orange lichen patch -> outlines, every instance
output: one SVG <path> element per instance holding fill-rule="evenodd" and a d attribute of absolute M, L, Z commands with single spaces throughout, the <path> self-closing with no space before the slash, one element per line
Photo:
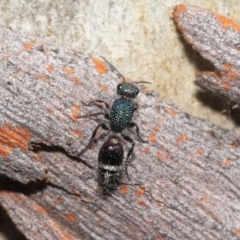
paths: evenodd
<path fill-rule="evenodd" d="M 45 81 L 49 78 L 45 75 L 34 74 L 34 77 L 41 80 Z"/>
<path fill-rule="evenodd" d="M 91 59 L 95 65 L 96 70 L 98 71 L 100 75 L 108 73 L 107 72 L 107 67 L 106 63 L 100 60 L 95 58 L 91 58 Z"/>
<path fill-rule="evenodd" d="M 67 67 L 63 67 L 63 70 L 66 74 L 71 75 L 75 72 L 74 71 L 72 68 Z"/>
<path fill-rule="evenodd" d="M 172 116 L 173 117 L 175 117 L 177 115 L 177 111 L 176 113 L 173 109 L 170 108 L 165 109 L 167 110 L 168 114 Z"/>
<path fill-rule="evenodd" d="M 156 239 L 159 240 L 164 240 L 164 236 L 163 238 L 160 234 L 159 237 L 158 235 Z"/>
<path fill-rule="evenodd" d="M 84 200 L 80 195 L 76 195 L 78 199 L 83 199 L 85 203 L 93 203 L 94 201 L 94 200 L 90 198 L 85 198 L 84 196 Z"/>
<path fill-rule="evenodd" d="M 221 14 L 215 14 L 215 16 L 221 24 L 224 29 L 226 29 L 230 27 L 231 28 L 232 28 L 237 31 L 240 31 L 240 25 L 231 19 L 229 19 L 220 15 Z"/>
<path fill-rule="evenodd" d="M 133 80 L 131 78 L 125 77 L 125 81 L 128 82 L 133 82 Z M 121 79 L 122 79 L 122 78 L 121 77 Z"/>
<path fill-rule="evenodd" d="M 239 74 L 235 72 L 228 72 L 226 73 L 222 73 L 221 76 L 224 77 L 228 78 L 230 80 L 238 79 L 239 78 Z"/>
<path fill-rule="evenodd" d="M 58 205 L 63 203 L 63 199 L 59 197 L 54 201 L 55 206 L 56 205 Z"/>
<path fill-rule="evenodd" d="M 168 155 L 164 154 L 163 155 L 160 151 L 159 153 L 158 151 L 157 156 L 159 159 L 168 160 L 169 159 Z"/>
<path fill-rule="evenodd" d="M 71 189 L 71 193 L 74 195 L 77 195 L 78 193 L 75 189 Z"/>
<path fill-rule="evenodd" d="M 77 221 L 77 220 L 76 216 L 71 213 L 66 213 L 65 215 L 70 222 L 72 222 L 72 223 Z"/>
<path fill-rule="evenodd" d="M 78 78 L 71 78 L 70 81 L 71 81 L 76 85 L 80 85 L 81 83 L 80 79 Z"/>
<path fill-rule="evenodd" d="M 240 50 L 240 45 L 238 44 L 234 46 L 236 47 L 235 48 L 238 50 Z"/>
<path fill-rule="evenodd" d="M 140 201 L 139 204 L 140 206 L 145 207 L 148 205 L 143 201 Z"/>
<path fill-rule="evenodd" d="M 51 87 L 53 86 L 52 83 L 48 82 L 48 86 Z"/>
<path fill-rule="evenodd" d="M 224 64 L 224 66 L 223 66 L 226 71 L 230 71 L 232 67 L 232 65 L 230 64 Z"/>
<path fill-rule="evenodd" d="M 99 219 L 97 222 L 98 225 L 102 225 L 103 221 L 102 219 Z"/>
<path fill-rule="evenodd" d="M 83 137 L 85 135 L 82 133 L 83 132 L 77 129 L 74 129 L 73 132 L 75 134 L 78 136 Z"/>
<path fill-rule="evenodd" d="M 138 187 L 138 190 L 136 194 L 137 197 L 140 198 L 142 197 L 145 191 L 145 189 L 141 187 Z"/>
<path fill-rule="evenodd" d="M 54 67 L 51 65 L 49 65 L 46 70 L 50 73 L 52 73 L 54 71 Z"/>
<path fill-rule="evenodd" d="M 179 17 L 182 12 L 186 12 L 187 10 L 187 6 L 183 5 L 177 5 L 174 9 L 174 15 L 173 13 L 175 21 L 177 21 Z"/>
<path fill-rule="evenodd" d="M 148 154 L 150 152 L 150 148 L 148 147 L 146 147 L 146 148 L 140 151 L 141 156 L 142 154 L 146 154 L 144 155 Z"/>
<path fill-rule="evenodd" d="M 0 155 L 1 157 L 5 157 L 9 155 L 14 149 L 18 147 L 19 148 L 23 151 L 26 151 L 28 147 L 28 143 L 31 138 L 32 137 L 30 132 L 26 129 L 22 127 L 14 127 L 10 124 L 4 124 L 4 126 L 0 127 Z"/>
<path fill-rule="evenodd" d="M 36 210 L 42 214 L 47 214 L 46 210 L 44 208 L 37 204 L 35 204 L 35 206 Z"/>
<path fill-rule="evenodd" d="M 187 134 L 184 134 L 180 135 L 177 139 L 177 144 L 180 145 L 188 140 L 188 138 Z"/>
<path fill-rule="evenodd" d="M 145 87 L 141 89 L 141 92 L 144 93 L 149 93 L 150 91 L 150 89 L 146 87 Z"/>
<path fill-rule="evenodd" d="M 163 159 L 164 157 L 162 153 L 158 152 L 157 154 L 158 158 Z"/>
<path fill-rule="evenodd" d="M 109 90 L 107 86 L 106 85 L 98 84 L 98 87 L 102 89 L 103 91 L 108 92 Z"/>
<path fill-rule="evenodd" d="M 46 110 L 48 114 L 53 114 L 53 110 L 49 108 L 46 109 Z"/>
<path fill-rule="evenodd" d="M 157 133 L 160 129 L 160 125 L 156 125 L 153 130 L 151 134 L 148 139 L 149 139 L 150 142 L 156 142 L 157 140 L 156 139 L 156 135 Z"/>
<path fill-rule="evenodd" d="M 8 60 L 9 56 L 5 55 L 7 56 L 3 56 L 3 60 Z"/>
<path fill-rule="evenodd" d="M 206 72 L 197 72 L 196 75 L 197 78 L 201 78 L 206 76 L 209 77 L 214 78 L 216 81 L 221 80 L 221 74 L 218 74 L 214 72 L 208 72 L 204 71 Z"/>
<path fill-rule="evenodd" d="M 235 229 L 234 234 L 235 236 L 240 235 L 240 229 Z"/>
<path fill-rule="evenodd" d="M 209 201 L 206 195 L 205 194 L 202 198 L 202 199 L 204 203 L 208 203 Z"/>
<path fill-rule="evenodd" d="M 154 135 L 150 135 L 149 138 L 148 138 L 150 142 L 156 142 L 156 136 Z"/>
<path fill-rule="evenodd" d="M 126 194 L 128 192 L 128 188 L 127 185 L 121 185 L 120 190 L 120 191 L 122 194 Z"/>
<path fill-rule="evenodd" d="M 215 137 L 214 132 L 212 131 L 207 131 L 207 135 L 211 137 Z"/>
<path fill-rule="evenodd" d="M 229 89 L 229 82 L 225 82 L 221 83 L 221 88 L 225 90 L 226 91 L 230 90 Z"/>
<path fill-rule="evenodd" d="M 197 149 L 196 154 L 201 155 L 205 152 L 204 151 L 202 148 L 198 148 L 200 149 Z"/>
<path fill-rule="evenodd" d="M 225 167 L 229 167 L 231 164 L 231 160 L 227 158 L 226 160 L 225 158 L 224 165 Z"/>
<path fill-rule="evenodd" d="M 30 51 L 34 48 L 32 47 L 37 43 L 35 41 L 31 41 L 31 42 L 24 44 L 23 47 L 25 50 Z"/>
<path fill-rule="evenodd" d="M 75 237 L 71 235 L 60 227 L 58 224 L 53 221 L 51 221 L 52 228 L 61 235 L 59 239 L 72 240 L 76 240 L 76 239 Z"/>
<path fill-rule="evenodd" d="M 44 52 L 49 52 L 50 50 L 48 47 L 44 46 L 43 48 Z"/>
<path fill-rule="evenodd" d="M 80 110 L 80 106 L 78 105 L 73 105 L 71 108 L 71 116 L 70 117 L 72 120 L 77 122 L 79 117 Z"/>
<path fill-rule="evenodd" d="M 42 161 L 41 157 L 37 154 L 33 153 L 34 158 L 37 162 L 41 162 Z"/>
<path fill-rule="evenodd" d="M 233 142 L 229 145 L 234 148 L 238 147 L 238 143 L 237 142 Z"/>
<path fill-rule="evenodd" d="M 14 201 L 15 201 L 16 204 L 18 204 L 22 202 L 23 201 L 22 197 L 21 197 L 18 195 L 14 193 L 12 193 L 8 191 L 0 191 L 0 197 L 9 198 Z"/>
<path fill-rule="evenodd" d="M 161 126 L 160 125 L 156 125 L 153 130 L 156 132 L 158 132 L 159 131 Z"/>

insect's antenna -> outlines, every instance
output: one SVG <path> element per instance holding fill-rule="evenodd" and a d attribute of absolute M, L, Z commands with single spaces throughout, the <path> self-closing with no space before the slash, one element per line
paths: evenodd
<path fill-rule="evenodd" d="M 134 83 L 138 83 L 136 84 L 140 83 L 144 83 L 151 84 L 151 82 L 143 81 L 139 81 L 137 82 L 132 82 Z"/>
<path fill-rule="evenodd" d="M 117 67 L 115 67 L 102 56 L 100 57 L 109 65 L 111 69 L 116 71 L 118 76 L 118 77 L 123 79 L 123 82 L 125 82 L 125 77 L 115 68 Z"/>

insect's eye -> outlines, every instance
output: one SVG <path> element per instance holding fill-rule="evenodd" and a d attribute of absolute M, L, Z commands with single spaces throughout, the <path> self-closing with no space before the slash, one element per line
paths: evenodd
<path fill-rule="evenodd" d="M 122 89 L 122 84 L 118 84 L 117 87 L 117 89 L 118 91 Z"/>

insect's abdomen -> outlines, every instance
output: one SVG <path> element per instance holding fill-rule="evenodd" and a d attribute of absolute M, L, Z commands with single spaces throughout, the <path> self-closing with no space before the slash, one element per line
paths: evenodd
<path fill-rule="evenodd" d="M 114 190 L 118 188 L 120 177 L 121 179 L 121 165 L 123 161 L 124 154 L 124 150 L 120 140 L 117 136 L 110 136 L 100 149 L 98 158 L 99 168 L 99 183 L 102 188 L 103 192 L 103 193 L 107 194 Z"/>
<path fill-rule="evenodd" d="M 112 107 L 110 111 L 110 122 L 111 130 L 116 132 L 120 132 L 125 128 L 128 126 L 132 119 L 134 111 L 134 105 L 130 100 L 122 98 L 120 98 L 115 100 Z"/>

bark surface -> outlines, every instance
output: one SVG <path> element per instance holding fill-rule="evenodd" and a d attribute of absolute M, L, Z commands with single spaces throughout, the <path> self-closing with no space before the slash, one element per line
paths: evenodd
<path fill-rule="evenodd" d="M 29 239 L 238 239 L 240 232 L 240 177 L 239 173 L 240 163 L 239 137 L 233 132 L 221 129 L 206 121 L 190 116 L 171 104 L 164 102 L 146 88 L 141 87 L 141 91 L 136 101 L 140 106 L 133 119 L 139 125 L 141 136 L 149 143 L 140 143 L 133 130 L 123 132 L 135 139 L 136 145 L 128 169 L 129 179 L 123 174 L 122 183 L 117 191 L 111 196 L 103 196 L 97 180 L 97 158 L 100 147 L 106 139 L 106 132 L 100 130 L 97 139 L 89 150 L 78 158 L 78 153 L 86 146 L 94 129 L 100 121 L 108 122 L 100 116 L 93 119 L 84 119 L 79 116 L 100 111 L 96 106 L 87 107 L 82 103 L 99 98 L 111 104 L 117 97 L 115 88 L 119 82 L 116 71 L 112 70 L 106 63 L 74 51 L 47 44 L 33 38 L 24 37 L 7 30 L 0 35 L 1 50 L 0 55 L 0 170 L 1 177 L 0 189 L 0 204 L 11 218 L 18 229 Z M 125 155 L 131 146 L 123 140 Z"/>
<path fill-rule="evenodd" d="M 182 32 L 185 40 L 192 45 L 193 49 L 199 52 L 202 56 L 213 64 L 215 68 L 215 72 L 201 72 L 196 75 L 196 83 L 203 88 L 223 99 L 235 103 L 240 103 L 240 71 L 239 67 L 240 63 L 240 24 L 230 19 L 224 17 L 216 13 L 210 12 L 200 8 L 180 5 L 175 8 L 174 18 L 177 24 L 178 29 Z"/>

